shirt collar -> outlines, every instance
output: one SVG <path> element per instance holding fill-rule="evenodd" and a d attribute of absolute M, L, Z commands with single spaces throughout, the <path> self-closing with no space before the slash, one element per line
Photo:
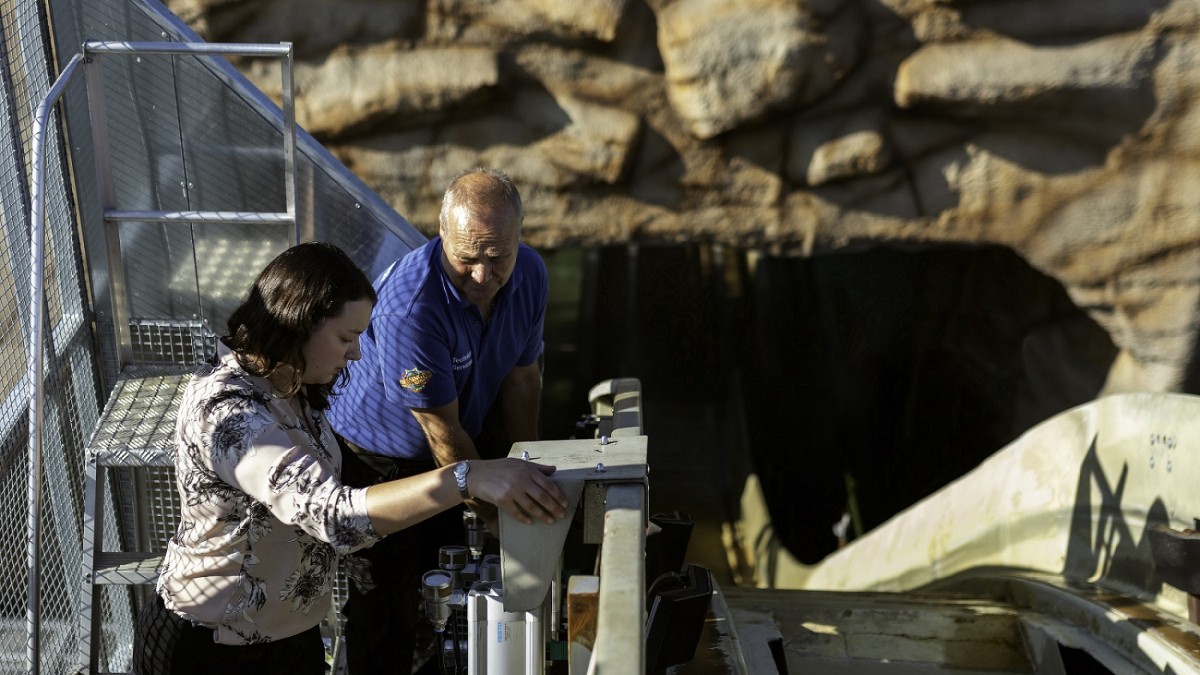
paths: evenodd
<path fill-rule="evenodd" d="M 262 393 L 275 399 L 278 395 L 267 378 L 254 375 L 245 370 L 230 347 L 222 339 L 218 339 L 217 344 L 217 355 L 220 368 L 226 369 L 245 378 L 250 384 Z"/>

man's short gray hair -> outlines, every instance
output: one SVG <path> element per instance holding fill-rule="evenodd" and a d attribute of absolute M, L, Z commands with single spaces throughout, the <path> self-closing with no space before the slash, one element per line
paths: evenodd
<path fill-rule="evenodd" d="M 516 225 L 518 232 L 523 222 L 524 213 L 522 200 L 515 184 L 507 175 L 500 171 L 484 167 L 476 167 L 459 173 L 453 178 L 444 194 L 439 217 L 440 227 L 445 228 L 449 226 L 451 214 L 455 209 L 464 208 L 473 218 L 486 210 L 494 210 L 504 206 L 511 207 L 516 215 Z"/>

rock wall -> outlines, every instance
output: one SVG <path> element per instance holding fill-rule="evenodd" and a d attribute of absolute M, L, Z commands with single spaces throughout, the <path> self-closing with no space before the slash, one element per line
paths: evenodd
<path fill-rule="evenodd" d="M 526 239 L 538 247 L 706 239 L 804 256 L 873 244 L 1005 246 L 1063 284 L 1073 301 L 1109 332 L 1119 349 L 1104 390 L 1200 390 L 1194 355 L 1200 322 L 1200 39 L 1200 1 L 1191 0 L 299 0 L 168 0 L 167 5 L 211 41 L 293 41 L 297 50 L 298 121 L 416 225 L 433 233 L 440 194 L 450 177 L 464 167 L 483 163 L 508 171 L 527 199 Z M 277 64 L 238 64 L 264 91 L 278 90 Z"/>

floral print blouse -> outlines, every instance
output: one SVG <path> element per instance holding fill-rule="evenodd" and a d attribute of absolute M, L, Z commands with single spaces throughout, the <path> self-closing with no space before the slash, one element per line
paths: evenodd
<path fill-rule="evenodd" d="M 307 425 L 286 400 L 277 396 L 266 379 L 249 375 L 222 341 L 216 362 L 197 369 L 182 401 L 176 425 L 176 484 L 182 500 L 179 528 L 168 545 L 157 586 L 167 608 L 186 619 L 214 629 L 214 641 L 225 644 L 252 644 L 290 637 L 317 625 L 327 615 L 338 555 L 378 542 L 366 511 L 366 490 L 343 486 L 339 480 L 342 458 L 337 442 L 322 413 L 305 407 Z"/>

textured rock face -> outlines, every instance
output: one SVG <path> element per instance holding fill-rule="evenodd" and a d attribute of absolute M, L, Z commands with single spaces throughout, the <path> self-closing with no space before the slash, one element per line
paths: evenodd
<path fill-rule="evenodd" d="M 527 196 L 526 238 L 537 246 L 701 239 L 768 248 L 781 254 L 816 255 L 869 243 L 1002 245 L 1061 282 L 1073 300 L 1109 332 L 1120 351 L 1107 380 L 1106 391 L 1196 389 L 1193 360 L 1200 323 L 1200 39 L 1200 4 L 1194 0 L 1046 0 L 1036 3 L 982 0 L 611 0 L 567 3 L 545 0 L 168 0 L 170 6 L 210 40 L 294 41 L 297 45 L 298 120 L 417 226 L 432 233 L 441 192 L 451 175 L 471 164 L 492 164 L 512 174 Z M 248 62 L 242 68 L 269 92 L 273 75 Z"/>

